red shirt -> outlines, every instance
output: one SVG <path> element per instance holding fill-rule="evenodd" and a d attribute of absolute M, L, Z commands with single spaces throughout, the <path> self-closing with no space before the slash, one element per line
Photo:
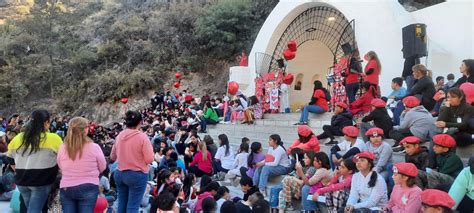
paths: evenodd
<path fill-rule="evenodd" d="M 321 107 L 323 110 L 328 111 L 328 103 L 326 99 L 325 100 L 326 96 L 323 90 L 319 89 L 318 89 L 314 91 L 313 97 L 318 99 L 317 100 L 315 104 L 315 105 Z"/>
<path fill-rule="evenodd" d="M 359 81 L 359 74 L 350 72 L 349 70 L 348 73 L 348 74 L 346 78 L 346 84 L 351 84 L 360 82 Z"/>
<path fill-rule="evenodd" d="M 371 83 L 372 84 L 379 85 L 379 77 L 380 69 L 375 60 L 370 60 L 366 66 L 364 71 L 367 75 L 367 71 L 372 68 L 373 68 L 374 72 L 364 77 L 364 81 L 367 81 Z"/>

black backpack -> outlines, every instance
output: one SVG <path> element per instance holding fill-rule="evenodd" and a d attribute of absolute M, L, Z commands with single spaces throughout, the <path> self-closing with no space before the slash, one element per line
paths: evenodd
<path fill-rule="evenodd" d="M 328 101 L 332 100 L 331 99 L 331 95 L 330 93 L 327 89 L 323 89 L 323 90 L 325 94 L 325 99 Z"/>

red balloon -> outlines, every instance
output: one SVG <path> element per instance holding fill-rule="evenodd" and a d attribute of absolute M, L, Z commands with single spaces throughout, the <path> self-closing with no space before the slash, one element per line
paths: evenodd
<path fill-rule="evenodd" d="M 233 81 L 231 82 L 229 82 L 228 86 L 228 90 L 229 94 L 234 95 L 238 92 L 239 86 L 239 84 L 237 82 Z"/>
<path fill-rule="evenodd" d="M 180 87 L 180 82 L 175 82 L 173 86 L 177 89 Z"/>
<path fill-rule="evenodd" d="M 294 59 L 296 55 L 296 53 L 288 49 L 285 49 L 284 54 L 283 52 L 284 58 L 288 61 Z"/>
<path fill-rule="evenodd" d="M 289 73 L 283 78 L 283 83 L 288 84 L 286 85 L 291 85 L 294 79 L 294 78 L 293 74 Z"/>
<path fill-rule="evenodd" d="M 295 40 L 291 40 L 287 43 L 289 44 L 287 45 L 289 50 L 295 52 L 297 51 L 297 44 Z"/>
<path fill-rule="evenodd" d="M 176 72 L 175 75 L 176 78 L 179 79 L 182 77 L 182 73 L 180 72 Z"/>
<path fill-rule="evenodd" d="M 128 98 L 123 98 L 120 100 L 123 104 L 127 104 L 128 102 Z"/>

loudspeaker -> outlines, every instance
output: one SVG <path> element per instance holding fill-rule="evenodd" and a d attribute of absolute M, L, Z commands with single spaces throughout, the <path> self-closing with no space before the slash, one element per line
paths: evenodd
<path fill-rule="evenodd" d="M 418 58 L 423 57 L 428 55 L 427 48 L 427 44 L 426 25 L 424 24 L 418 23 L 416 24 L 412 24 L 402 28 L 403 49 L 402 49 L 404 59 L 412 57 Z"/>
<path fill-rule="evenodd" d="M 284 61 L 285 60 L 281 58 L 277 60 L 278 67 L 281 68 L 285 67 Z"/>
<path fill-rule="evenodd" d="M 345 43 L 341 45 L 341 47 L 344 53 L 344 55 L 347 55 L 353 51 L 351 45 L 349 43 Z"/>

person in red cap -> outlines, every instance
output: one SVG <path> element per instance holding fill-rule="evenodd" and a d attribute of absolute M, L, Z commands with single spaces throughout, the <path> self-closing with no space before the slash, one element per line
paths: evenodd
<path fill-rule="evenodd" d="M 330 151 L 331 155 L 330 156 L 331 169 L 334 170 L 337 165 L 338 167 L 343 160 L 351 158 L 358 153 L 363 152 L 367 150 L 366 144 L 362 140 L 357 138 L 359 134 L 359 129 L 354 126 L 345 126 L 343 130 L 345 140 L 342 142 L 333 146 Z"/>
<path fill-rule="evenodd" d="M 292 149 L 298 148 L 305 152 L 310 151 L 319 152 L 320 150 L 320 144 L 317 138 L 314 134 L 310 127 L 306 125 L 299 125 L 298 128 L 298 139 L 294 141 L 294 142 L 287 150 L 288 154 L 291 154 Z"/>
<path fill-rule="evenodd" d="M 421 140 L 418 138 L 414 136 L 409 136 L 405 138 L 400 142 L 400 145 L 404 147 L 405 153 L 405 162 L 409 163 L 413 163 L 419 170 L 424 170 L 428 167 L 430 163 L 428 150 L 427 147 L 423 146 L 420 145 Z"/>
<path fill-rule="evenodd" d="M 421 194 L 422 210 L 425 213 L 450 213 L 455 212 L 451 209 L 455 206 L 455 202 L 449 195 L 449 194 L 443 191 L 435 189 L 426 189 L 428 190 L 424 190 Z"/>
<path fill-rule="evenodd" d="M 415 184 L 415 180 L 418 174 L 418 169 L 414 164 L 410 163 L 396 163 L 393 168 L 393 178 L 395 185 L 391 194 L 390 199 L 388 203 L 385 208 L 388 212 L 397 213 L 402 213 L 407 212 L 414 213 L 421 212 L 421 194 L 422 190 Z"/>
<path fill-rule="evenodd" d="M 464 93 L 458 88 L 454 87 L 448 90 L 446 104 L 441 109 L 438 118 L 437 123 L 436 121 L 435 126 L 443 130 L 443 133 L 449 134 L 455 138 L 457 145 L 462 147 L 474 144 L 474 138 L 471 136 L 474 132 L 474 128 L 470 124 L 474 112 L 473 108 L 466 103 Z"/>
<path fill-rule="evenodd" d="M 352 212 L 357 209 L 383 208 L 387 203 L 387 187 L 386 183 L 382 177 L 374 170 L 375 165 L 374 163 L 375 157 L 374 153 L 368 152 L 363 152 L 356 155 L 354 159 L 356 162 L 356 166 L 359 172 L 353 175 L 352 179 L 351 188 L 348 200 L 346 205 L 345 212 Z"/>
<path fill-rule="evenodd" d="M 363 94 L 356 100 L 349 105 L 349 111 L 354 115 L 360 114 L 364 114 L 368 113 L 371 109 L 371 102 L 376 96 L 375 90 L 371 85 L 369 82 L 363 82 L 361 85 L 361 90 Z"/>
<path fill-rule="evenodd" d="M 394 129 L 389 133 L 389 137 L 395 140 L 395 144 L 393 146 L 393 150 L 396 152 L 402 151 L 403 149 L 399 142 L 403 139 L 408 136 L 414 136 L 418 137 L 422 141 L 427 141 L 429 133 L 433 128 L 434 119 L 430 112 L 429 112 L 421 105 L 419 100 L 414 96 L 409 96 L 405 98 L 404 97 L 403 102 L 405 109 L 400 116 L 400 126 L 394 126 Z"/>
<path fill-rule="evenodd" d="M 369 129 L 373 127 L 377 127 L 382 129 L 386 135 L 383 136 L 388 137 L 388 133 L 393 129 L 393 124 L 392 120 L 389 115 L 386 108 L 386 104 L 382 99 L 376 98 L 371 101 L 372 109 L 369 114 L 362 118 L 360 125 L 360 129 L 362 134 L 362 138 L 366 141 L 369 139 L 365 136 L 365 132 Z M 373 122 L 374 125 L 373 125 L 368 122 Z"/>
<path fill-rule="evenodd" d="M 366 143 L 367 149 L 370 152 L 375 154 L 374 164 L 375 164 L 374 170 L 378 172 L 389 184 L 389 188 L 393 186 L 393 182 L 391 178 L 392 174 L 392 170 L 391 168 L 393 164 L 392 157 L 393 152 L 391 146 L 387 142 L 383 141 L 384 130 L 376 127 L 368 130 L 365 135 L 369 138 L 369 142 Z"/>
<path fill-rule="evenodd" d="M 449 189 L 454 180 L 463 168 L 463 164 L 460 158 L 456 154 L 454 149 L 453 149 L 456 145 L 454 138 L 447 134 L 441 134 L 433 136 L 433 144 L 434 142 L 433 150 L 436 155 L 436 167 L 432 169 L 426 169 L 427 183 L 427 188 L 444 188 Z"/>
<path fill-rule="evenodd" d="M 331 119 L 331 125 L 325 125 L 322 127 L 324 132 L 317 136 L 317 139 L 320 140 L 328 138 L 330 138 L 330 141 L 325 145 L 331 145 L 336 144 L 339 142 L 335 140 L 335 136 L 343 136 L 343 134 L 342 130 L 344 127 L 352 125 L 352 119 L 353 115 L 348 111 L 347 112 L 348 105 L 342 102 L 337 102 L 335 105 L 334 114 Z"/>

